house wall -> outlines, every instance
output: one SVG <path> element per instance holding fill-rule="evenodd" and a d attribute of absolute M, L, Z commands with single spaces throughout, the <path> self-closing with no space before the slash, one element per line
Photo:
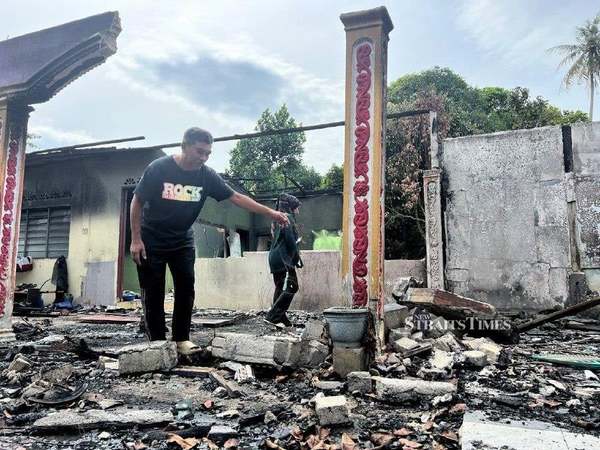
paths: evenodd
<path fill-rule="evenodd" d="M 113 153 L 101 156 L 91 156 L 43 164 L 33 163 L 26 165 L 25 178 L 25 195 L 22 208 L 45 207 L 56 205 L 71 205 L 71 217 L 67 263 L 69 274 L 69 291 L 79 302 L 103 305 L 113 304 L 116 297 L 116 276 L 118 252 L 121 193 L 122 187 L 128 179 L 140 177 L 147 163 L 164 154 L 158 150 L 154 151 Z M 33 271 L 17 274 L 17 283 L 32 282 L 40 285 L 51 276 L 55 259 L 35 259 Z M 53 295 L 46 295 L 45 301 L 53 300 Z M 48 282 L 43 289 L 54 288 Z"/>
<path fill-rule="evenodd" d="M 444 140 L 442 155 L 446 266 L 447 287 L 457 293 L 492 303 L 500 308 L 537 310 L 567 304 L 569 277 L 573 272 L 584 271 L 589 288 L 600 291 L 600 122 L 560 127 L 547 127 Z"/>
<path fill-rule="evenodd" d="M 563 144 L 561 126 L 530 129 L 444 140 L 442 160 L 446 231 L 446 274 L 450 290 L 457 293 L 492 303 L 500 308 L 523 309 L 542 309 L 566 303 L 568 292 L 568 271 L 571 266 Z"/>
<path fill-rule="evenodd" d="M 341 231 L 342 227 L 342 219 L 343 197 L 341 193 L 335 193 L 331 194 L 322 194 L 308 197 L 300 198 L 301 204 L 300 213 L 297 218 L 299 233 L 302 237 L 302 241 L 299 247 L 303 250 L 309 250 L 313 248 L 314 236 L 313 231 L 316 232 L 322 230 L 337 231 Z M 255 220 L 255 234 L 270 235 L 270 220 L 264 216 L 256 215 Z M 262 201 L 260 202 L 272 208 L 276 207 L 274 201 Z"/>
<path fill-rule="evenodd" d="M 241 310 L 264 309 L 271 307 L 274 286 L 268 263 L 268 252 L 246 252 L 243 258 L 200 258 L 196 260 L 195 307 L 200 308 L 216 307 Z M 300 288 L 290 308 L 311 311 L 319 311 L 332 306 L 351 305 L 350 299 L 344 296 L 340 274 L 341 254 L 337 251 L 315 251 L 307 250 L 302 252 L 304 267 L 297 270 Z M 393 287 L 393 281 L 402 276 L 413 276 L 422 280 L 426 278 L 423 260 L 395 260 L 385 262 L 385 289 L 388 297 Z"/>
<path fill-rule="evenodd" d="M 579 269 L 585 273 L 588 285 L 591 290 L 600 291 L 600 121 L 589 124 L 579 124 L 571 126 L 571 135 L 573 159 L 573 176 L 575 196 L 576 214 L 575 231 L 577 247 L 577 252 L 576 256 Z"/>

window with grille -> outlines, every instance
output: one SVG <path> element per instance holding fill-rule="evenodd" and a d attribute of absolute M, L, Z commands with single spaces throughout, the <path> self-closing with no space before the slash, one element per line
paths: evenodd
<path fill-rule="evenodd" d="M 63 255 L 68 257 L 68 251 L 69 237 L 71 214 L 70 207 L 64 207 L 22 209 L 19 237 L 18 250 L 18 254 L 35 258 L 55 258 Z"/>

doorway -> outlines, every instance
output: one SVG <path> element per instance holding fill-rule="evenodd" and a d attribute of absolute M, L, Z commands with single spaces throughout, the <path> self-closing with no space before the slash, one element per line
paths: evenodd
<path fill-rule="evenodd" d="M 139 294 L 141 292 L 137 274 L 136 266 L 130 254 L 131 234 L 131 225 L 129 212 L 135 186 L 123 186 L 121 194 L 120 229 L 119 232 L 119 246 L 117 276 L 117 296 L 122 300 L 124 291 L 131 291 Z M 174 285 L 172 275 L 167 267 L 165 291 L 167 294 L 173 291 Z"/>

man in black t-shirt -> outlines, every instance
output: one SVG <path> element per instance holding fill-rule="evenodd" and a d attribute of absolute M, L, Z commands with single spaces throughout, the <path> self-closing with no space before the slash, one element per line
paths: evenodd
<path fill-rule="evenodd" d="M 164 304 L 166 264 L 173 276 L 175 294 L 172 327 L 172 338 L 177 344 L 178 352 L 183 355 L 189 355 L 201 349 L 189 339 L 192 309 L 194 302 L 194 274 L 195 252 L 192 227 L 202 208 L 208 195 L 218 201 L 228 199 L 238 206 L 253 212 L 266 215 L 284 226 L 290 223 L 286 215 L 258 203 L 250 198 L 231 189 L 215 171 L 205 165 L 211 153 L 213 138 L 208 131 L 195 127 L 187 130 L 184 134 L 181 153 L 171 156 L 164 156 L 152 162 L 146 169 L 134 192 L 130 213 L 132 239 L 130 250 L 137 267 L 142 295 L 146 332 L 150 340 L 166 340 Z"/>

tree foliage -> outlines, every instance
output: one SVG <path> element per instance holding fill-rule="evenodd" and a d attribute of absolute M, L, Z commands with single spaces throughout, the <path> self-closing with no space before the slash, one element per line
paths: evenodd
<path fill-rule="evenodd" d="M 471 86 L 460 76 L 447 68 L 436 67 L 419 73 L 406 75 L 393 82 L 389 89 L 388 112 L 424 109 L 436 111 L 438 115 L 438 139 L 550 125 L 559 125 L 588 120 L 588 115 L 580 111 L 562 111 L 541 97 L 532 98 L 527 88 L 518 87 L 511 89 L 496 87 L 479 88 Z M 429 119 L 426 114 L 418 117 L 388 121 L 386 149 L 386 197 L 385 201 L 386 237 L 386 259 L 406 258 L 421 258 L 425 256 L 425 241 L 422 172 L 429 167 Z"/>
<path fill-rule="evenodd" d="M 329 170 L 322 179 L 321 184 L 321 189 L 343 189 L 343 179 L 344 175 L 343 171 L 343 167 L 333 164 Z"/>
<path fill-rule="evenodd" d="M 240 140 L 232 150 L 227 174 L 233 177 L 243 179 L 244 185 L 250 190 L 255 192 L 274 191 L 294 186 L 293 180 L 305 190 L 317 189 L 321 183 L 321 176 L 314 168 L 307 166 L 303 163 L 304 146 L 306 138 L 303 132 L 272 135 Z M 298 127 L 299 125 L 290 114 L 287 108 L 284 104 L 280 109 L 272 113 L 269 109 L 265 110 L 259 118 L 255 127 L 255 131 L 259 132 Z"/>
<path fill-rule="evenodd" d="M 600 13 L 593 19 L 588 21 L 582 26 L 576 28 L 576 40 L 575 44 L 566 44 L 553 47 L 548 51 L 562 54 L 563 58 L 558 67 L 568 67 L 568 68 L 563 80 L 564 85 L 568 88 L 574 81 L 584 81 L 588 86 L 590 91 L 589 106 L 589 118 L 593 121 L 594 97 L 594 89 L 598 85 L 600 77 Z"/>

